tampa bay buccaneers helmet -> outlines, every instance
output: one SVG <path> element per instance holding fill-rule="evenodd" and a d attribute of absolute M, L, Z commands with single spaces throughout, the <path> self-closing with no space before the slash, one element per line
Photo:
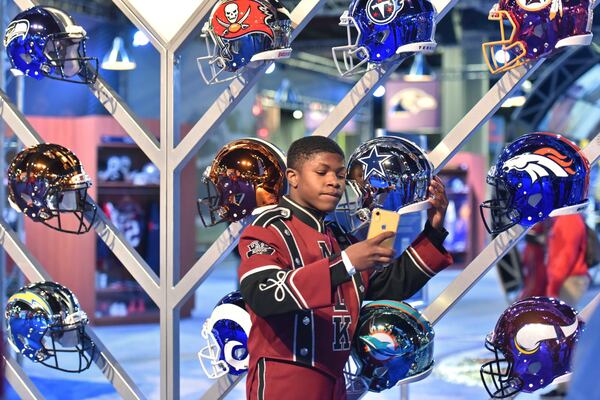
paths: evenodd
<path fill-rule="evenodd" d="M 336 209 L 335 215 L 339 224 L 346 230 L 350 232 L 357 232 L 370 221 L 371 211 L 375 207 L 404 214 L 428 209 L 430 205 L 428 198 L 428 188 L 432 178 L 433 166 L 422 149 L 411 141 L 400 137 L 392 136 L 373 138 L 359 146 L 351 155 L 347 165 L 346 190 Z"/>
<path fill-rule="evenodd" d="M 400 384 L 413 382 L 423 379 L 431 373 L 434 364 L 433 355 L 433 347 L 434 331 L 428 320 L 418 311 L 408 304 L 403 302 L 385 300 L 371 302 L 361 309 L 356 335 L 352 350 L 352 357 L 358 365 L 358 376 L 368 387 L 370 391 L 379 392 Z"/>
<path fill-rule="evenodd" d="M 584 323 L 579 319 L 575 310 L 564 302 L 553 298 L 543 297 L 531 297 L 515 303 L 503 312 L 498 321 L 494 330 L 487 337 L 485 343 L 487 349 L 494 353 L 494 359 L 482 365 L 480 372 L 484 386 L 492 398 L 512 398 L 520 391 L 531 393 L 550 384 L 554 381 L 567 376 L 571 371 L 571 361 L 574 349 L 584 329 Z"/>
<path fill-rule="evenodd" d="M 592 37 L 593 0 L 499 0 L 492 8 L 487 19 L 499 22 L 501 36 L 500 40 L 483 43 L 482 48 L 484 57 L 489 68 L 492 73 L 500 73 L 537 59 L 548 56 L 562 48 L 570 46 L 590 45 Z"/>
<path fill-rule="evenodd" d="M 208 55 L 197 58 L 198 66 L 204 81 L 208 84 L 219 83 L 233 79 L 239 74 L 239 70 L 250 62 L 282 59 L 289 58 L 291 51 L 289 47 L 291 31 L 291 22 L 286 10 L 276 0 L 219 0 L 214 7 L 208 20 L 203 27 L 201 36 L 205 39 Z M 225 71 L 234 74 L 224 74 Z"/>
<path fill-rule="evenodd" d="M 560 135 L 542 132 L 523 135 L 506 146 L 495 163 L 488 172 L 487 181 L 493 188 L 492 199 L 484 201 L 480 206 L 480 212 L 486 228 L 491 234 L 497 234 L 517 224 L 528 227 L 549 217 L 577 213 L 584 210 L 588 203 L 587 195 L 588 191 L 590 165 L 578 146 Z"/>
<path fill-rule="evenodd" d="M 203 224 L 208 227 L 223 222 L 235 222 L 250 215 L 255 208 L 278 203 L 280 197 L 284 194 L 287 185 L 285 177 L 285 154 L 274 145 L 256 138 L 246 138 L 233 141 L 223 147 L 217 154 L 214 161 L 205 171 L 202 180 L 206 188 L 207 196 L 198 200 L 198 210 Z"/>
<path fill-rule="evenodd" d="M 234 291 L 225 296 L 219 301 L 208 319 L 204 323 L 201 334 L 207 344 L 198 354 L 201 365 L 206 375 L 211 379 L 216 379 L 226 374 L 239 375 L 247 371 L 249 359 L 247 344 L 251 326 L 251 319 L 245 308 L 245 303 L 239 291 Z"/>
<path fill-rule="evenodd" d="M 94 357 L 96 349 L 95 345 L 85 333 L 85 327 L 88 322 L 87 314 L 80 308 L 78 300 L 69 289 L 55 282 L 46 281 L 31 284 L 20 289 L 8 299 L 5 314 L 9 342 L 16 350 L 26 358 L 48 367 L 66 372 L 81 372 L 89 368 Z"/>
<path fill-rule="evenodd" d="M 88 232 L 93 224 L 96 216 L 96 206 L 87 199 L 87 190 L 92 184 L 91 180 L 84 170 L 82 165 L 76 155 L 66 148 L 56 144 L 43 143 L 24 149 L 14 157 L 8 169 L 8 186 L 9 202 L 13 208 L 23 213 L 36 222 L 40 222 L 49 227 L 62 232 L 78 234 Z M 84 215 L 89 216 L 89 223 L 85 220 Z"/>
<path fill-rule="evenodd" d="M 82 83 L 89 84 L 94 83 L 97 77 L 98 58 L 86 57 L 86 32 L 81 26 L 77 25 L 69 15 L 59 9 L 48 7 L 36 6 L 20 13 L 10 22 L 5 32 L 3 43 L 14 73 L 20 75 L 26 75 L 39 80 L 44 77 L 76 83 Z"/>
<path fill-rule="evenodd" d="M 436 11 L 432 4 L 429 0 L 353 0 L 350 5 L 349 10 L 345 11 L 340 18 L 340 25 L 346 27 L 348 44 L 332 48 L 333 58 L 339 73 L 344 76 L 364 72 L 375 65 L 393 59 L 397 54 L 418 52 L 429 53 L 436 49 L 435 30 Z"/>

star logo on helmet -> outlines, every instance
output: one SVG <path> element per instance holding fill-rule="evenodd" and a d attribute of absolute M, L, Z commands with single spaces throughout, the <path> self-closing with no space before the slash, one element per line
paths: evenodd
<path fill-rule="evenodd" d="M 393 20 L 399 11 L 403 8 L 404 4 L 404 0 L 368 0 L 365 11 L 369 19 L 374 23 L 379 25 L 387 23 Z"/>
<path fill-rule="evenodd" d="M 358 161 L 365 166 L 363 174 L 363 179 L 366 181 L 371 174 L 376 173 L 385 178 L 386 174 L 384 168 L 384 163 L 393 155 L 382 155 L 378 153 L 377 145 L 371 148 L 371 149 L 368 155 L 357 159 Z"/>

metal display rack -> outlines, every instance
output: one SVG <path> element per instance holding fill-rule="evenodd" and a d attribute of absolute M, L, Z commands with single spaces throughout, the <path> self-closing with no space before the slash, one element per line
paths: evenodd
<path fill-rule="evenodd" d="M 160 140 L 146 130 L 132 111 L 111 87 L 100 76 L 90 90 L 160 171 L 160 279 L 99 208 L 97 220 L 94 224 L 96 232 L 160 309 L 160 399 L 179 399 L 180 306 L 204 280 L 212 268 L 225 258 L 236 244 L 247 221 L 230 224 L 191 269 L 180 279 L 179 223 L 180 219 L 178 207 L 181 170 L 217 127 L 256 83 L 271 63 L 245 68 L 242 74 L 231 82 L 213 104 L 181 141 L 175 127 L 174 99 L 175 89 L 175 53 L 189 35 L 212 9 L 215 0 L 203 1 L 170 39 L 166 38 L 144 17 L 139 8 L 156 6 L 154 2 L 127 0 L 112 1 L 136 27 L 146 34 L 160 55 Z M 437 173 L 478 128 L 488 120 L 510 94 L 541 65 L 542 61 L 507 72 L 456 126 L 429 155 Z M 495 238 L 424 312 L 433 323 L 437 322 L 526 231 L 521 227 L 515 227 Z M 334 136 L 356 112 L 366 99 L 408 56 L 371 70 L 362 77 L 313 134 L 325 136 Z M 123 399 L 145 399 L 144 395 L 89 326 L 86 330 L 99 350 L 93 360 Z M 9 226 L 0 219 L 0 244 L 30 281 L 52 279 Z M 29 146 L 42 142 L 41 138 L 4 93 L 0 91 L 0 116 L 24 145 Z M 23 399 L 43 399 L 42 395 L 14 359 L 4 355 L 6 363 L 6 378 Z M 323 5 L 324 0 L 301 0 L 291 13 L 294 39 Z M 203 398 L 223 398 L 242 378 L 224 376 L 205 392 Z M 437 20 L 442 19 L 459 0 L 432 0 L 438 12 Z M 589 161 L 596 161 L 600 154 L 600 134 L 584 150 Z M 13 0 L 20 9 L 27 9 L 38 3 L 28 0 Z"/>

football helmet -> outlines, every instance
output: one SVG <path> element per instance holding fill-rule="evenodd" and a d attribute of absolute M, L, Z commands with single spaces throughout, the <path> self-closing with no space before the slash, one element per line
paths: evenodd
<path fill-rule="evenodd" d="M 208 20 L 203 27 L 201 36 L 205 39 L 208 55 L 197 58 L 198 67 L 204 81 L 208 84 L 220 83 L 233 79 L 239 75 L 239 70 L 250 62 L 282 59 L 289 58 L 291 51 L 289 47 L 291 31 L 291 22 L 288 15 L 281 6 L 277 9 L 270 0 L 219 0 L 214 7 Z M 234 73 L 224 77 L 223 72 Z"/>
<path fill-rule="evenodd" d="M 499 0 L 491 9 L 488 16 L 488 20 L 500 22 L 500 40 L 482 43 L 483 54 L 490 71 L 494 73 L 500 73 L 519 66 L 530 61 L 549 56 L 557 50 L 569 46 L 590 45 L 592 38 L 593 0 Z"/>
<path fill-rule="evenodd" d="M 26 75 L 39 80 L 44 77 L 76 83 L 93 84 L 97 78 L 98 60 L 94 57 L 86 57 L 86 32 L 81 26 L 77 25 L 69 15 L 57 8 L 36 6 L 20 13 L 10 22 L 5 32 L 4 43 L 12 68 L 12 72 L 16 75 Z"/>
<path fill-rule="evenodd" d="M 267 205 L 277 204 L 286 189 L 285 168 L 285 155 L 274 145 L 262 140 L 254 138 L 246 138 L 233 141 L 223 147 L 217 154 L 211 166 L 207 168 L 202 177 L 202 182 L 206 185 L 207 197 L 198 200 L 198 210 L 203 224 L 207 227 L 225 221 L 232 222 L 237 221 L 251 214 L 255 208 Z"/>
<path fill-rule="evenodd" d="M 585 325 L 572 307 L 557 299 L 545 297 L 530 297 L 515 303 L 505 310 L 500 317 L 494 330 L 487 337 L 485 341 L 486 348 L 494 353 L 494 359 L 483 364 L 480 370 L 481 378 L 487 391 L 492 398 L 511 398 L 520 391 L 530 393 L 547 386 L 556 380 L 563 381 L 571 371 L 571 357 Z"/>
<path fill-rule="evenodd" d="M 32 361 L 48 367 L 66 372 L 81 372 L 89 368 L 96 352 L 96 347 L 84 331 L 88 321 L 86 313 L 80 309 L 79 302 L 73 293 L 67 288 L 57 283 L 46 281 L 31 284 L 21 288 L 8 299 L 5 314 L 7 326 L 7 333 L 9 341 L 16 351 Z"/>
<path fill-rule="evenodd" d="M 91 180 L 84 170 L 78 158 L 69 150 L 57 144 L 48 144 L 44 143 L 27 148 L 18 153 L 12 161 L 8 169 L 8 184 L 9 204 L 18 211 L 22 212 L 36 222 L 40 222 L 49 227 L 62 232 L 78 234 L 84 233 L 89 231 L 96 217 L 96 206 L 87 199 L 87 190 L 92 184 Z M 65 216 L 66 213 L 74 216 L 75 220 Z M 85 220 L 84 215 L 89 216 L 89 223 Z"/>
<path fill-rule="evenodd" d="M 349 10 L 345 11 L 340 18 L 340 26 L 346 26 L 348 45 L 332 47 L 333 60 L 340 74 L 344 76 L 365 72 L 377 64 L 387 61 L 399 54 L 416 52 L 431 53 L 436 49 L 435 35 L 436 11 L 430 0 L 353 0 L 350 5 Z"/>
<path fill-rule="evenodd" d="M 248 335 L 250 334 L 251 320 L 249 315 L 245 308 L 245 303 L 239 291 L 235 291 L 228 294 L 219 301 L 209 317 L 205 322 L 202 329 L 202 336 L 206 341 L 207 345 L 201 349 L 198 355 L 201 365 L 206 375 L 211 379 L 216 379 L 228 373 L 235 375 L 240 375 L 248 370 L 249 355 L 247 347 Z"/>
<path fill-rule="evenodd" d="M 399 384 L 414 382 L 423 379 L 431 373 L 434 364 L 433 355 L 433 347 L 434 331 L 428 320 L 418 311 L 408 304 L 403 302 L 385 300 L 371 302 L 361 309 L 355 340 L 352 349 L 352 356 L 358 367 L 358 376 L 367 384 L 370 391 L 379 392 Z"/>
<path fill-rule="evenodd" d="M 548 217 L 577 213 L 585 209 L 588 203 L 587 197 L 589 180 L 589 162 L 576 145 L 560 135 L 541 132 L 526 134 L 506 146 L 495 163 L 488 172 L 487 183 L 493 186 L 493 199 L 484 201 L 480 206 L 480 212 L 488 233 L 497 234 L 517 224 L 529 227 Z"/>
<path fill-rule="evenodd" d="M 376 207 L 404 214 L 425 210 L 431 206 L 428 200 L 428 188 L 432 178 L 433 168 L 424 151 L 418 146 L 409 140 L 394 136 L 386 136 L 372 139 L 359 146 L 351 155 L 347 165 L 346 190 L 336 209 L 335 216 L 338 223 L 349 233 L 356 233 L 369 223 L 372 209 Z"/>

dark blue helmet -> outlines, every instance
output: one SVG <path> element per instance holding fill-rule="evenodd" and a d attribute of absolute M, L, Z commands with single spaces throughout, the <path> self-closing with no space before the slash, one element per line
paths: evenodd
<path fill-rule="evenodd" d="M 9 342 L 20 354 L 34 362 L 40 363 L 48 367 L 66 372 L 80 372 L 86 370 L 91 365 L 95 352 L 95 345 L 84 332 L 88 321 L 86 313 L 80 309 L 79 302 L 75 296 L 68 288 L 53 282 L 38 282 L 21 288 L 8 299 L 5 315 Z"/>
<path fill-rule="evenodd" d="M 364 72 L 374 64 L 379 64 L 391 59 L 400 53 L 425 52 L 433 52 L 437 46 L 434 39 L 435 29 L 436 10 L 429 0 L 353 0 L 349 8 L 340 18 L 340 25 L 347 28 L 348 45 L 332 48 L 333 58 L 337 68 L 341 75 L 347 75 Z"/>
<path fill-rule="evenodd" d="M 356 335 L 352 350 L 352 356 L 358 367 L 358 378 L 367 385 L 370 391 L 379 392 L 402 383 L 414 382 L 422 379 L 431 373 L 434 364 L 433 355 L 433 347 L 434 331 L 428 320 L 409 304 L 402 302 L 385 300 L 371 302 L 361 309 Z"/>
<path fill-rule="evenodd" d="M 251 323 L 250 317 L 245 308 L 245 304 L 239 291 L 234 291 L 222 298 L 217 304 L 210 316 L 203 325 L 202 336 L 208 344 L 201 349 L 198 355 L 201 365 L 208 378 L 215 379 L 227 374 L 239 375 L 247 371 L 248 367 L 249 357 L 247 346 L 248 337 L 250 333 Z"/>
<path fill-rule="evenodd" d="M 87 38 L 85 30 L 74 22 L 68 14 L 56 8 L 36 6 L 20 13 L 9 23 L 4 36 L 4 45 L 14 73 L 29 76 L 39 80 L 44 77 L 77 83 L 94 83 L 97 76 L 97 58 L 86 57 L 85 42 Z"/>
<path fill-rule="evenodd" d="M 541 132 L 523 135 L 505 147 L 496 163 L 488 172 L 487 181 L 493 188 L 493 198 L 483 202 L 480 206 L 481 215 L 488 232 L 497 234 L 517 224 L 528 227 L 548 217 L 577 213 L 585 209 L 588 203 L 587 197 L 589 180 L 589 162 L 576 145 L 560 135 Z M 485 210 L 490 210 L 487 216 Z"/>
<path fill-rule="evenodd" d="M 69 150 L 60 145 L 43 143 L 24 149 L 14 157 L 8 169 L 8 192 L 10 205 L 18 211 L 23 213 L 36 222 L 40 222 L 49 227 L 62 232 L 79 234 L 88 232 L 93 224 L 96 216 L 96 206 L 87 199 L 87 189 L 93 184 L 76 155 Z M 86 215 L 90 218 L 88 223 L 84 217 Z"/>
<path fill-rule="evenodd" d="M 202 37 L 206 39 L 207 55 L 197 59 L 199 69 L 204 80 L 208 84 L 220 83 L 235 78 L 238 74 L 238 70 L 251 62 L 288 58 L 292 52 L 289 46 L 291 30 L 291 22 L 283 8 L 277 8 L 271 3 L 277 3 L 267 0 L 219 0 L 213 9 L 209 18 L 202 30 Z M 234 74 L 222 74 L 227 71 Z"/>

